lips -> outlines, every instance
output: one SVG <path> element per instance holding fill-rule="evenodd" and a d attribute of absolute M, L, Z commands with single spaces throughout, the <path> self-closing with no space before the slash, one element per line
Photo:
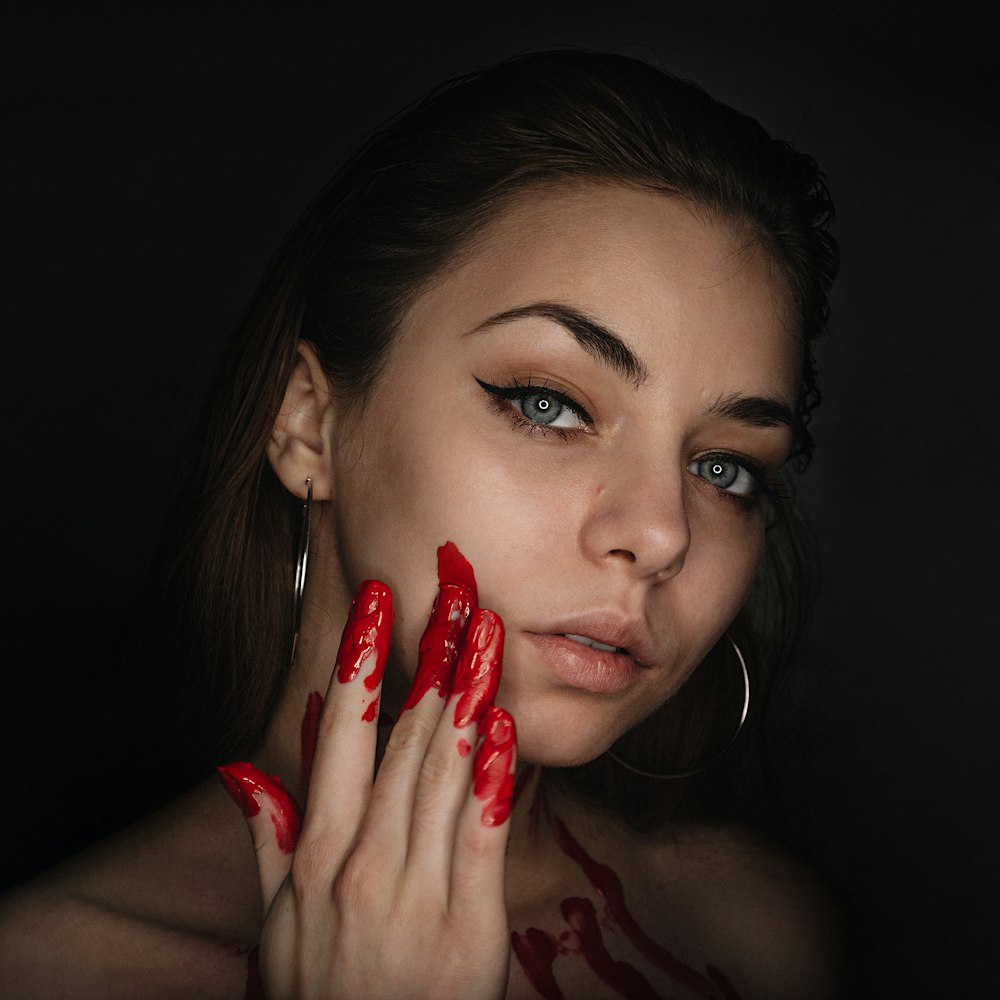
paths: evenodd
<path fill-rule="evenodd" d="M 551 674 L 563 685 L 595 694 L 610 696 L 623 694 L 638 683 L 644 671 L 630 655 L 620 652 L 610 652 L 580 643 L 562 634 L 541 634 L 528 632 L 524 634 Z"/>
<path fill-rule="evenodd" d="M 528 628 L 534 634 L 564 637 L 571 642 L 600 651 L 627 655 L 641 667 L 651 666 L 656 660 L 658 650 L 643 620 L 625 616 L 616 611 L 598 611 L 580 614 L 555 621 L 543 627 Z"/>
<path fill-rule="evenodd" d="M 602 643 L 597 640 L 586 636 L 570 634 L 566 634 L 565 638 L 572 640 L 600 651 L 609 652 L 616 652 L 627 653 L 626 649 Z"/>

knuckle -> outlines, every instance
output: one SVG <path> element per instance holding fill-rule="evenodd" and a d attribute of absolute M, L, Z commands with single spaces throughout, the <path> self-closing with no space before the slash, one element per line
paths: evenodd
<path fill-rule="evenodd" d="M 405 757 L 422 752 L 429 740 L 434 725 L 433 721 L 426 718 L 415 710 L 410 710 L 401 721 L 392 729 L 385 751 L 387 755 Z"/>
<path fill-rule="evenodd" d="M 461 759 L 456 752 L 449 753 L 441 752 L 438 747 L 438 752 L 430 751 L 422 760 L 419 771 L 419 778 L 421 783 L 425 783 L 433 788 L 439 786 L 444 782 L 452 779 L 458 770 L 458 763 Z"/>
<path fill-rule="evenodd" d="M 302 903 L 316 894 L 318 886 L 326 886 L 329 882 L 329 862 L 324 856 L 322 851 L 316 849 L 315 844 L 299 845 L 293 859 L 290 874 L 290 882 L 297 902 Z"/>
<path fill-rule="evenodd" d="M 357 913 L 364 910 L 370 902 L 375 881 L 372 877 L 372 868 L 369 862 L 353 853 L 345 862 L 333 881 L 332 894 L 335 908 L 344 913 Z"/>

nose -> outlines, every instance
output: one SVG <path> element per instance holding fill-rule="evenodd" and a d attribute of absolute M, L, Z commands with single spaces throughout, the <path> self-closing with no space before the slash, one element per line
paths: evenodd
<path fill-rule="evenodd" d="M 690 526 L 684 500 L 683 470 L 679 466 L 669 469 L 666 464 L 639 460 L 623 462 L 616 475 L 600 482 L 581 528 L 581 544 L 588 559 L 599 564 L 617 563 L 638 578 L 659 582 L 675 576 L 683 567 L 691 542 Z"/>

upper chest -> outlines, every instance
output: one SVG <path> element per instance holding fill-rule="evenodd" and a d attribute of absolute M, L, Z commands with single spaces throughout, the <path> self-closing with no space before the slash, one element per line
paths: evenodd
<path fill-rule="evenodd" d="M 545 852 L 545 871 L 535 870 L 535 891 L 521 882 L 522 891 L 508 894 L 512 947 L 508 997 L 583 998 L 657 997 L 686 998 L 730 998 L 738 996 L 725 974 L 726 952 L 706 915 L 692 864 L 666 845 L 616 844 L 610 837 L 585 838 L 556 816 L 550 825 L 555 850 Z"/>

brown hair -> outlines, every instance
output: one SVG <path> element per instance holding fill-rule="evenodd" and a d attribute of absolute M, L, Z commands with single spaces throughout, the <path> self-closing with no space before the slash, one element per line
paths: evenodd
<path fill-rule="evenodd" d="M 528 54 L 445 84 L 369 139 L 340 169 L 305 212 L 283 245 L 244 317 L 219 368 L 200 430 L 200 456 L 177 511 L 184 540 L 173 563 L 173 591 L 184 623 L 183 658 L 209 690 L 202 697 L 219 712 L 212 724 L 221 754 L 244 752 L 258 741 L 287 674 L 292 626 L 292 556 L 299 505 L 279 486 L 264 454 L 300 337 L 315 344 L 334 389 L 350 402 L 363 400 L 392 344 L 400 319 L 416 296 L 511 198 L 537 185 L 571 179 L 616 183 L 679 195 L 742 227 L 764 246 L 789 283 L 804 351 L 798 404 L 797 459 L 803 466 L 812 450 L 808 415 L 818 401 L 811 347 L 827 319 L 827 294 L 837 267 L 836 245 L 825 229 L 833 210 L 814 160 L 771 138 L 750 118 L 715 101 L 698 87 L 625 56 L 574 51 Z M 813 578 L 806 532 L 793 502 L 784 502 L 776 510 L 758 580 L 736 627 L 753 663 L 755 690 L 762 690 L 765 664 L 776 667 L 790 654 L 803 625 Z M 684 740 L 695 752 L 711 745 L 717 695 L 694 684 L 676 703 L 685 707 Z M 661 736 L 674 724 L 661 720 L 648 728 Z M 654 760 L 666 751 L 647 746 Z"/>

